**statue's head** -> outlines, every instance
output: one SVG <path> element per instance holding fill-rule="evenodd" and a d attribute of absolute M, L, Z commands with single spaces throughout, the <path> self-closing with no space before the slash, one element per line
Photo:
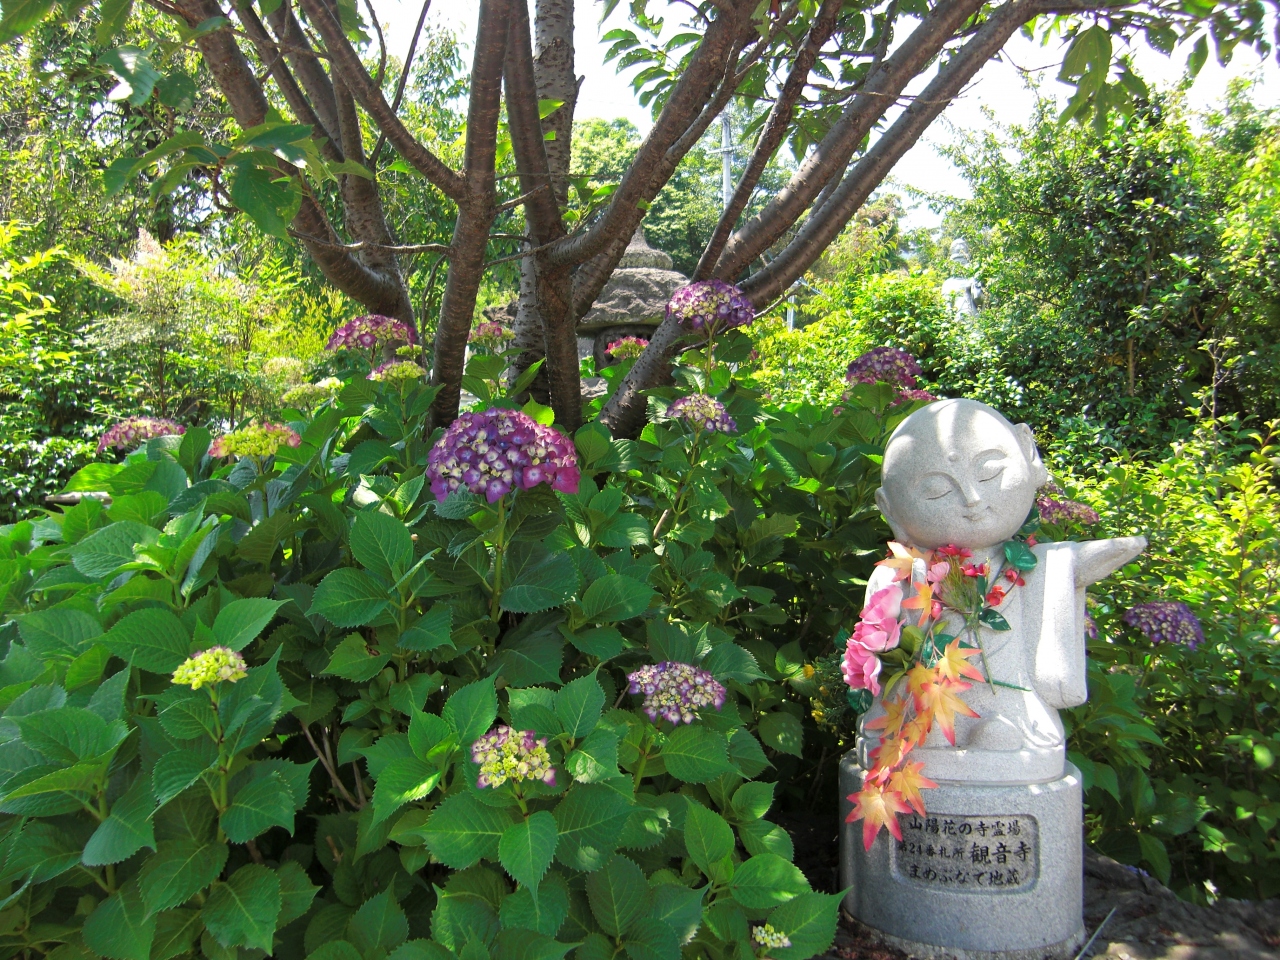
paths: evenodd
<path fill-rule="evenodd" d="M 966 241 L 962 238 L 957 238 L 951 242 L 949 250 L 949 259 L 961 265 L 966 267 L 970 266 L 971 260 L 971 254 L 970 249 Z"/>
<path fill-rule="evenodd" d="M 948 543 L 979 550 L 1012 538 L 1024 522 L 1034 502 L 1037 489 L 1049 479 L 1027 424 L 1013 425 L 995 409 L 967 398 L 937 401 L 911 414 L 898 427 L 887 442 L 883 463 L 882 485 L 876 492 L 877 503 L 898 540 L 920 548 L 934 548 Z"/>

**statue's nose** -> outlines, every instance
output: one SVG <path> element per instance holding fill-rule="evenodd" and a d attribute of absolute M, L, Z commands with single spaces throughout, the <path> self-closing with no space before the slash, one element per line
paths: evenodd
<path fill-rule="evenodd" d="M 959 483 L 958 485 L 966 507 L 972 507 L 980 503 L 982 498 L 976 484 L 971 480 L 966 480 Z"/>

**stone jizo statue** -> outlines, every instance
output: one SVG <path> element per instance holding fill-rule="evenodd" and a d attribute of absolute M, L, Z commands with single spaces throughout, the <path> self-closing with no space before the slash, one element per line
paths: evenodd
<path fill-rule="evenodd" d="M 1005 632 L 979 626 L 989 677 L 1002 685 L 977 684 L 963 696 L 979 718 L 957 717 L 955 748 L 935 729 L 912 756 L 925 764 L 926 777 L 991 782 L 1034 782 L 1063 776 L 1066 738 L 1056 711 L 1085 702 L 1085 587 L 1106 577 L 1146 547 L 1143 537 L 1121 539 L 1039 544 L 1032 549 L 1040 563 L 1026 577 L 1026 586 L 1013 591 L 996 607 L 1012 628 Z M 974 400 L 941 400 L 912 414 L 897 428 L 886 448 L 877 503 L 899 542 L 925 550 L 951 544 L 972 550 L 974 564 L 989 563 L 989 580 L 995 583 L 1004 563 L 1002 544 L 1019 531 L 1048 475 L 1026 424 L 1013 425 L 995 410 Z M 892 571 L 880 566 L 870 578 L 867 597 L 890 582 Z M 946 633 L 961 636 L 962 622 L 952 614 Z M 866 718 L 871 721 L 879 714 L 878 704 Z M 971 646 L 978 639 L 961 637 Z"/>
<path fill-rule="evenodd" d="M 960 615 L 944 609 L 939 633 L 957 637 L 965 647 L 981 646 L 986 683 L 976 681 L 958 695 L 976 716 L 955 715 L 954 747 L 938 725 L 905 756 L 935 786 L 924 791 L 925 812 L 899 814 L 895 836 L 884 830 L 869 839 L 853 824 L 845 824 L 841 837 L 847 910 L 886 941 L 920 958 L 962 957 L 971 960 L 1037 960 L 1073 957 L 1082 942 L 1082 791 L 1079 771 L 1068 761 L 1060 710 L 1086 701 L 1085 590 L 1142 552 L 1144 537 L 1094 541 L 1034 544 L 1035 568 L 1013 573 L 1017 588 L 986 595 L 1000 630 L 981 622 L 970 632 Z M 899 425 L 886 445 L 878 504 L 899 543 L 923 553 L 952 545 L 972 552 L 964 563 L 988 566 L 987 584 L 1004 582 L 1005 544 L 1019 532 L 1048 476 L 1027 425 L 1013 425 L 997 411 L 973 400 L 942 400 L 914 412 Z M 883 692 L 862 719 L 857 748 L 841 761 L 841 796 L 851 798 L 877 775 L 873 753 L 882 743 Z M 895 568 L 885 564 L 868 579 L 867 599 L 893 581 Z M 926 582 L 926 560 L 912 560 L 911 583 Z M 902 700 L 897 685 L 888 694 Z"/>
<path fill-rule="evenodd" d="M 948 278 L 942 285 L 941 292 L 949 311 L 958 316 L 975 317 L 985 296 L 981 283 L 971 275 L 971 254 L 967 242 L 962 238 L 957 238 L 951 243 L 948 259 L 956 266 L 953 271 L 956 275 Z"/>

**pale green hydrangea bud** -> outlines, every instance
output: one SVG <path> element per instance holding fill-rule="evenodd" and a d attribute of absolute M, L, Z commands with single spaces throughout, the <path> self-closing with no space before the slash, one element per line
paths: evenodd
<path fill-rule="evenodd" d="M 246 663 L 240 654 L 226 647 L 215 646 L 190 657 L 173 672 L 173 683 L 190 686 L 193 690 L 224 681 L 235 682 L 247 676 Z"/>

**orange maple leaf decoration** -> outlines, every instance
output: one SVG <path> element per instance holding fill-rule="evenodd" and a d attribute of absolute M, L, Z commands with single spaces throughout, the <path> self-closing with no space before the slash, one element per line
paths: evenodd
<path fill-rule="evenodd" d="M 868 721 L 865 725 L 866 729 L 872 730 L 883 729 L 882 739 L 894 738 L 900 733 L 907 718 L 906 713 L 909 700 L 904 697 L 899 699 L 889 700 L 882 700 L 884 714 L 874 720 Z"/>
<path fill-rule="evenodd" d="M 882 566 L 894 570 L 894 582 L 909 578 L 911 574 L 914 560 L 923 560 L 927 564 L 930 556 L 928 552 L 923 552 L 904 545 L 896 541 L 890 541 L 888 545 L 891 556 L 878 562 L 876 566 Z"/>
<path fill-rule="evenodd" d="M 967 677 L 980 683 L 986 679 L 975 664 L 968 662 L 967 658 L 982 653 L 978 647 L 961 647 L 959 638 L 954 638 L 946 647 L 942 656 L 936 665 L 936 669 L 941 677 L 957 681 L 963 677 Z"/>
<path fill-rule="evenodd" d="M 870 756 L 876 766 L 874 772 L 878 773 L 891 770 L 913 749 L 915 743 L 902 736 L 887 736 L 880 741 L 879 745 L 870 751 Z"/>
<path fill-rule="evenodd" d="M 922 761 L 915 763 L 907 763 L 900 769 L 891 774 L 889 781 L 889 789 L 896 790 L 911 807 L 922 816 L 926 813 L 922 796 L 920 792 L 920 788 L 937 788 L 937 783 L 923 776 L 921 772 L 925 765 Z"/>
<path fill-rule="evenodd" d="M 933 594 L 933 586 L 926 582 L 913 584 L 916 594 L 902 602 L 902 608 L 911 610 L 920 609 L 920 615 L 916 625 L 923 629 L 932 616 L 934 603 Z"/>
<path fill-rule="evenodd" d="M 915 705 L 918 714 L 930 713 L 951 745 L 956 746 L 954 726 L 956 714 L 974 718 L 980 716 L 960 698 L 958 694 L 970 688 L 971 684 L 949 679 L 943 679 L 924 683 L 916 697 Z"/>
<path fill-rule="evenodd" d="M 855 806 L 847 818 L 847 822 L 854 822 L 859 819 L 863 819 L 863 841 L 865 849 L 870 849 L 881 827 L 886 827 L 895 839 L 901 841 L 903 837 L 897 818 L 898 814 L 910 812 L 911 808 L 900 793 L 892 788 L 868 781 L 860 792 L 848 796 Z"/>

